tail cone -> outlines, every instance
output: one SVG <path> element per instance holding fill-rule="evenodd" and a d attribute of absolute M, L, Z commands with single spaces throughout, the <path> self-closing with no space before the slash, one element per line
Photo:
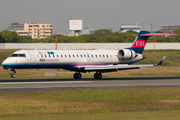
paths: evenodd
<path fill-rule="evenodd" d="M 147 56 L 143 55 L 143 59 L 147 58 L 145 57 Z"/>

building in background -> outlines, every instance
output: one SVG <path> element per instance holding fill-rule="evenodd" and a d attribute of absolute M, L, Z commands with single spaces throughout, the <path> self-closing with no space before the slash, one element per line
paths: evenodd
<path fill-rule="evenodd" d="M 180 25 L 173 25 L 175 26 L 171 25 L 166 25 L 168 26 L 161 26 L 161 32 L 168 33 L 173 33 L 174 30 L 180 27 Z"/>
<path fill-rule="evenodd" d="M 82 28 L 83 24 L 82 20 L 69 20 L 69 35 L 72 36 L 77 36 L 82 35 Z"/>
<path fill-rule="evenodd" d="M 90 34 L 90 27 L 88 26 L 84 26 L 82 32 L 82 34 Z"/>
<path fill-rule="evenodd" d="M 17 34 L 24 37 L 27 36 L 31 36 L 33 40 L 34 39 L 39 39 L 48 37 L 52 35 L 52 24 L 45 24 L 29 23 L 20 24 L 18 23 L 12 23 L 8 28 L 7 30 L 13 31 L 17 32 Z"/>
<path fill-rule="evenodd" d="M 60 35 L 68 36 L 68 33 L 63 33 L 62 30 L 61 28 L 59 34 L 58 32 L 54 34 L 51 35 L 55 36 Z"/>
<path fill-rule="evenodd" d="M 152 32 L 153 32 L 152 29 L 153 25 L 152 27 L 152 24 L 144 24 L 142 25 L 141 26 L 141 30 Z"/>
<path fill-rule="evenodd" d="M 97 30 L 91 29 L 90 30 L 90 34 L 95 34 L 95 31 Z"/>
<path fill-rule="evenodd" d="M 14 23 L 12 23 L 6 30 L 12 31 L 23 30 L 24 30 L 24 24 Z"/>
<path fill-rule="evenodd" d="M 138 32 L 140 32 L 141 28 L 139 24 L 138 26 L 137 22 L 136 24 L 121 24 L 120 28 L 120 32 L 125 32 L 131 30 Z"/>

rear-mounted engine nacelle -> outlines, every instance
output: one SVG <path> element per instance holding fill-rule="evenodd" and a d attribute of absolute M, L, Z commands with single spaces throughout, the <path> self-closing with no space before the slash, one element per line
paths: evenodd
<path fill-rule="evenodd" d="M 134 58 L 138 55 L 132 50 L 128 49 L 122 49 L 118 51 L 118 57 L 121 59 L 129 60 Z"/>

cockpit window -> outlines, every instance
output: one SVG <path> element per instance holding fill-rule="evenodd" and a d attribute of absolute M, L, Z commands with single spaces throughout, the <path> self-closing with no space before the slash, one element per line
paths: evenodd
<path fill-rule="evenodd" d="M 26 55 L 24 54 L 19 54 L 19 57 L 26 57 Z"/>
<path fill-rule="evenodd" d="M 18 57 L 18 54 L 13 54 L 9 57 Z"/>
<path fill-rule="evenodd" d="M 9 57 L 26 57 L 26 55 L 24 54 L 13 54 Z"/>

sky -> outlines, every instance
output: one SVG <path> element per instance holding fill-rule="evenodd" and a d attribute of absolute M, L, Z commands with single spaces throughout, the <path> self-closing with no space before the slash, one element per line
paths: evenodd
<path fill-rule="evenodd" d="M 111 18 L 113 21 L 113 31 L 119 31 L 121 24 L 133 24 L 137 23 L 141 25 L 144 24 L 148 24 L 152 23 L 153 27 L 153 30 L 161 29 L 161 25 L 180 25 L 180 14 L 179 16 L 180 8 L 180 0 L 0 0 L 0 32 L 8 28 L 11 23 L 19 23 L 21 24 L 30 22 L 41 23 L 52 23 L 53 27 L 53 33 L 58 33 L 62 28 L 62 32 L 67 33 L 69 32 L 69 19 L 83 19 L 83 27 L 88 25 L 93 29 L 111 29 Z"/>

